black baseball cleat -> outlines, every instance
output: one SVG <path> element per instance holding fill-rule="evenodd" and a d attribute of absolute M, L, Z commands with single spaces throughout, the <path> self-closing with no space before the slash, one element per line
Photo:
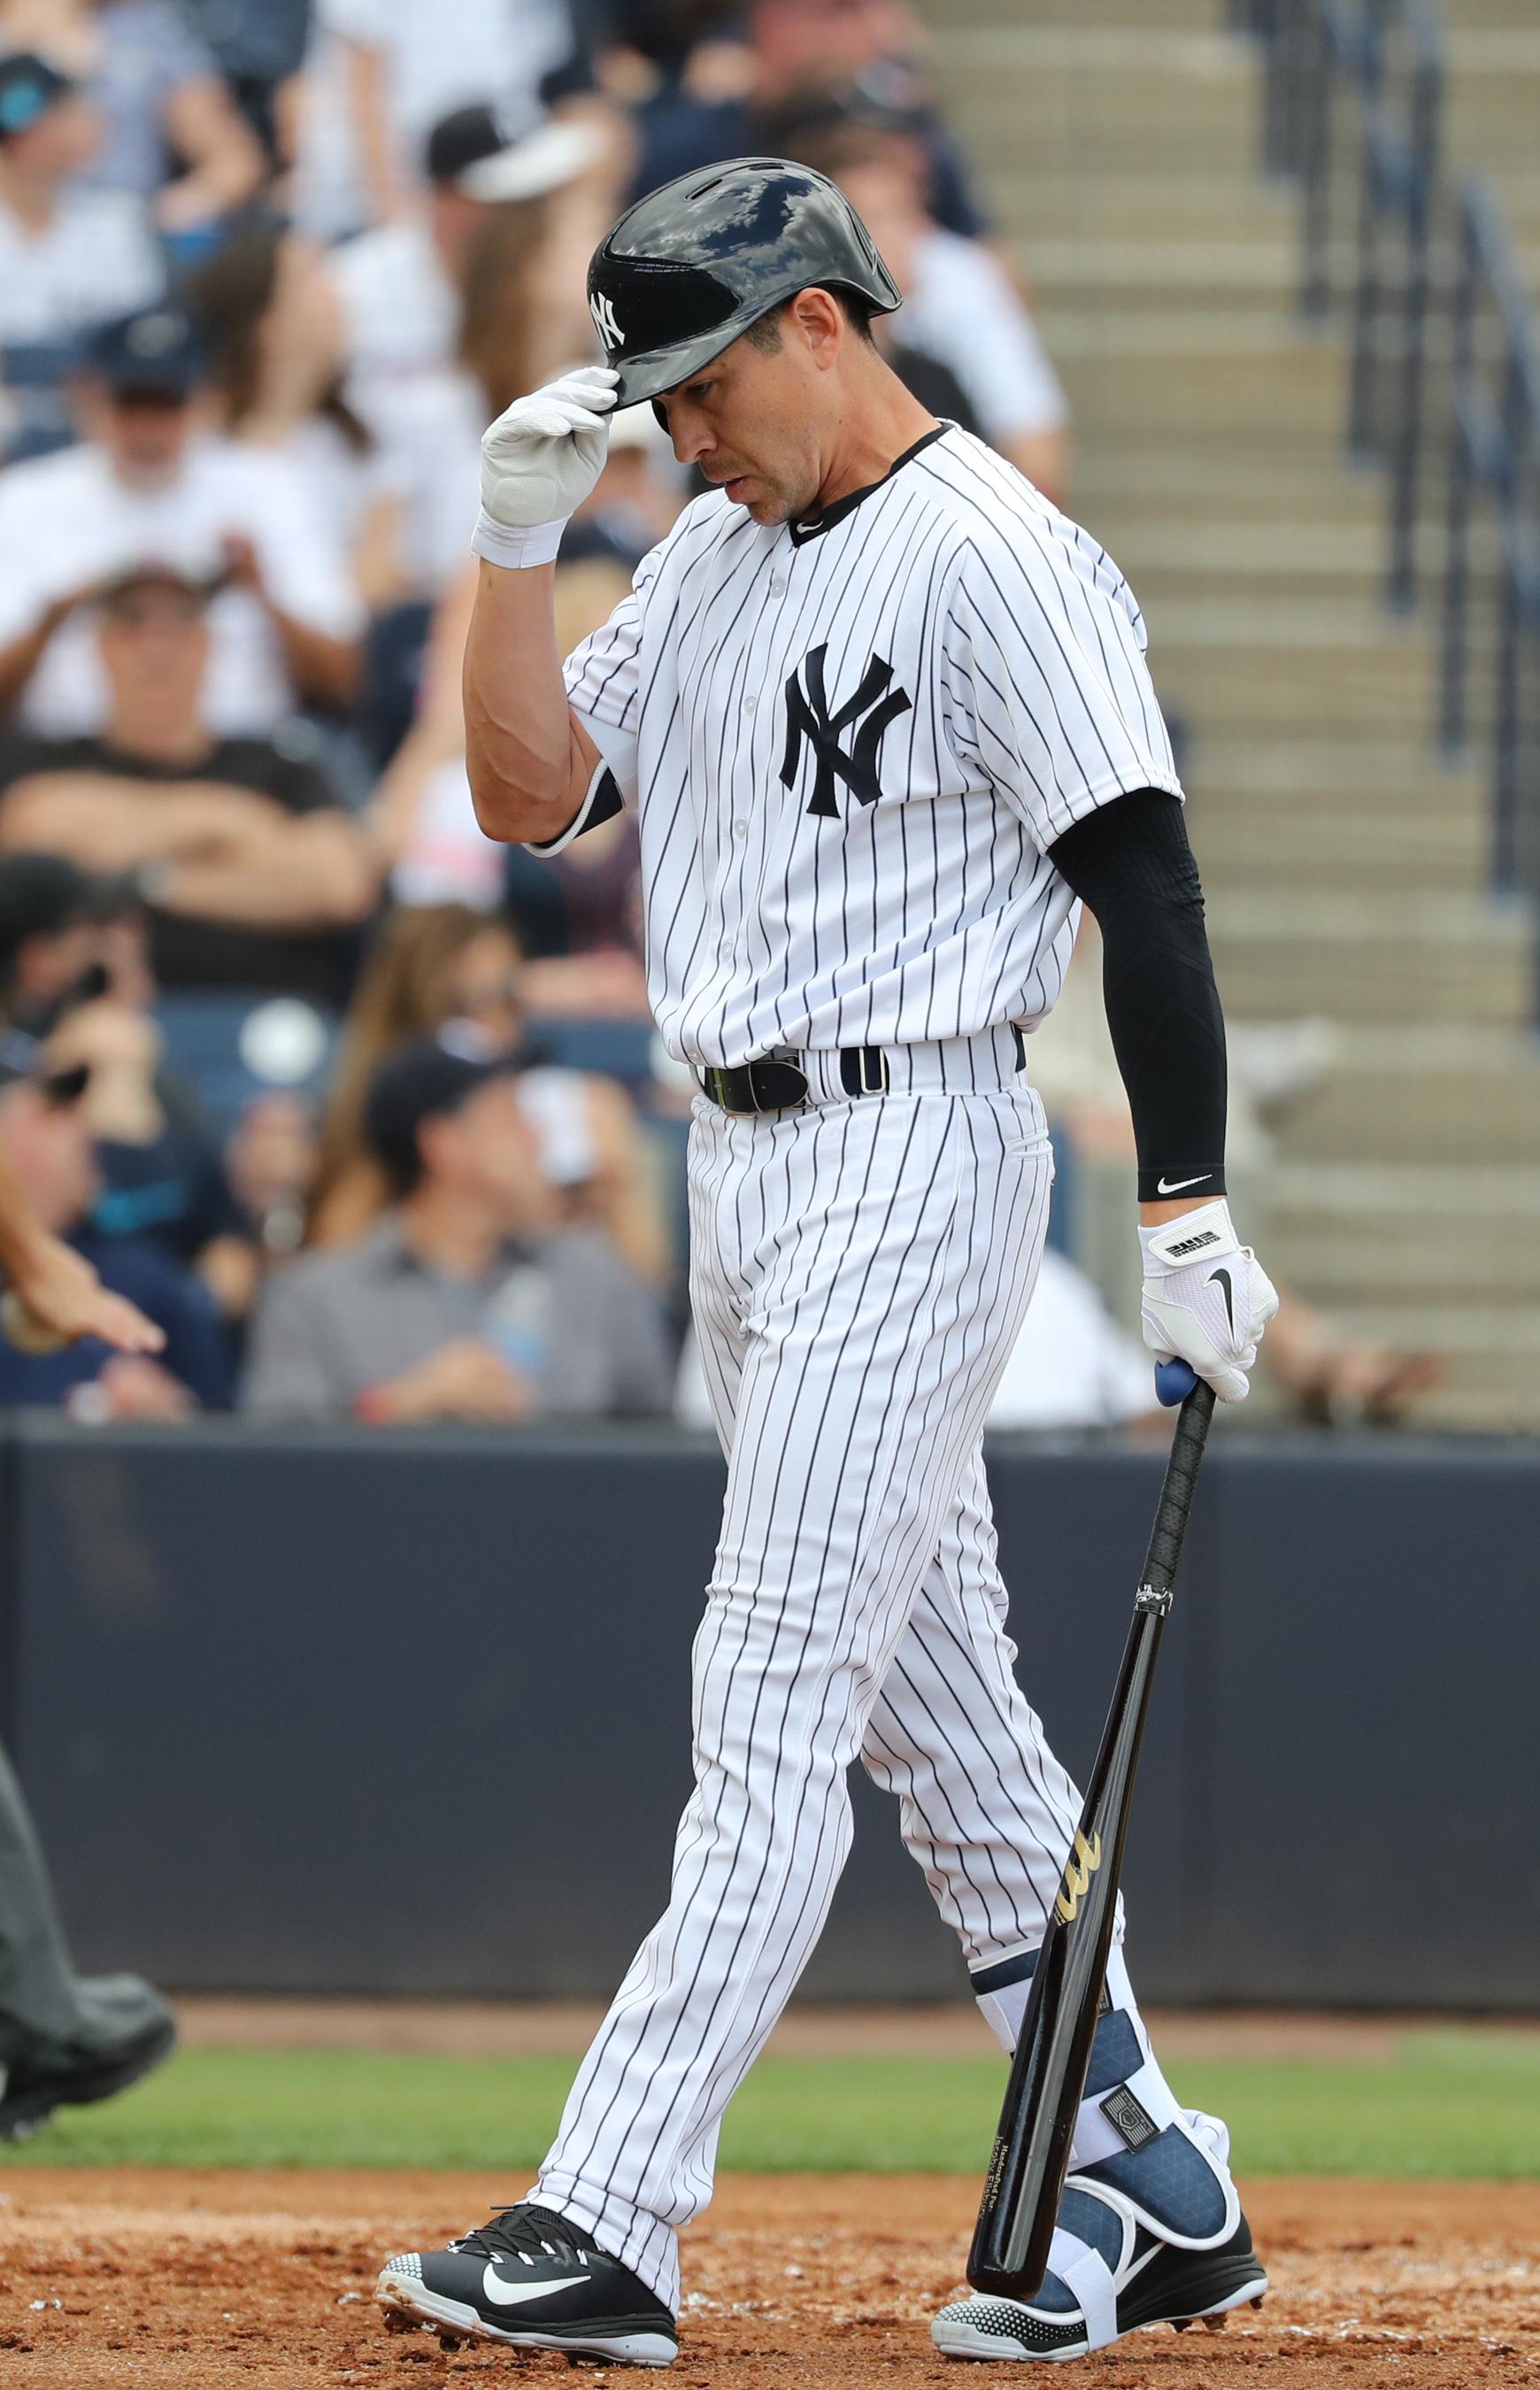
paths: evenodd
<path fill-rule="evenodd" d="M 644 2366 L 670 2365 L 679 2351 L 673 2315 L 635 2275 L 599 2249 L 585 2229 L 550 2210 L 523 2204 L 498 2210 L 488 2223 L 434 2253 L 400 2255 L 388 2260 L 379 2276 L 376 2294 L 389 2326 L 397 2330 L 417 2325 L 436 2330 L 445 2346 L 464 2338 Z"/>
<path fill-rule="evenodd" d="M 1067 2362 L 1145 2325 L 1169 2321 L 1179 2332 L 1197 2320 L 1214 2330 L 1222 2328 L 1231 2311 L 1243 2306 L 1260 2306 L 1269 2285 L 1243 2215 L 1223 2246 L 1197 2251 L 1176 2247 L 1136 2225 L 1113 2278 L 1114 2306 L 1104 2329 L 1097 2329 L 1084 2302 L 1051 2267 L 1041 2291 L 1027 2304 L 979 2294 L 945 2306 L 932 2319 L 932 2340 L 942 2354 L 961 2358 L 1049 2362 Z"/>
<path fill-rule="evenodd" d="M 32 2042 L 0 2069 L 0 2142 L 22 2140 L 40 2128 L 58 2107 L 100 2101 L 129 2088 L 163 2061 L 176 2045 L 175 2021 L 170 2007 L 151 1986 L 134 1976 L 82 1979 L 77 1987 L 81 2018 L 79 2035 L 68 2040 Z"/>

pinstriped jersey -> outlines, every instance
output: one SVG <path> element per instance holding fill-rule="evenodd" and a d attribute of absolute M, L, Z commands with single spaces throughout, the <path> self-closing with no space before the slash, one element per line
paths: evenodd
<path fill-rule="evenodd" d="M 735 1066 L 775 1050 L 945 1040 L 1011 1022 L 1030 1029 L 1055 1003 L 1073 940 L 1077 906 L 1046 851 L 1075 820 L 1122 793 L 1149 788 L 1182 793 L 1145 661 L 1145 628 L 1132 593 L 1106 552 L 980 441 L 946 424 L 913 447 L 882 481 L 803 524 L 762 526 L 719 492 L 695 502 L 637 570 L 633 593 L 567 662 L 568 700 L 605 759 L 581 812 L 550 853 L 622 803 L 638 809 L 650 1003 L 668 1050 L 693 1065 Z"/>

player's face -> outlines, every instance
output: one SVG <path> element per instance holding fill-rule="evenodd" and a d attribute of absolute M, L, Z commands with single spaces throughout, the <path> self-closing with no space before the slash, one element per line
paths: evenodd
<path fill-rule="evenodd" d="M 657 404 L 680 462 L 693 465 L 761 523 L 773 524 L 799 519 L 815 507 L 823 476 L 823 420 L 828 401 L 827 376 L 817 366 L 807 341 L 794 335 L 768 352 L 741 338 L 694 379 L 667 393 Z"/>

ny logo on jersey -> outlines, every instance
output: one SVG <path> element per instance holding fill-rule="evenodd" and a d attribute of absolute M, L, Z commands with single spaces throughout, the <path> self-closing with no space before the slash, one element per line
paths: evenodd
<path fill-rule="evenodd" d="M 595 293 L 590 300 L 590 311 L 599 341 L 607 352 L 617 352 L 624 346 L 624 339 L 616 318 L 612 302 L 607 295 Z"/>
<path fill-rule="evenodd" d="M 836 816 L 835 780 L 841 780 L 862 805 L 872 805 L 881 793 L 877 772 L 878 754 L 883 733 L 894 720 L 912 709 L 912 700 L 902 688 L 891 688 L 892 665 L 874 654 L 856 693 L 831 715 L 826 687 L 827 643 L 812 650 L 786 682 L 787 734 L 780 780 L 789 790 L 796 783 L 804 740 L 811 744 L 816 764 L 809 815 Z M 841 734 L 854 729 L 849 750 L 841 745 Z"/>

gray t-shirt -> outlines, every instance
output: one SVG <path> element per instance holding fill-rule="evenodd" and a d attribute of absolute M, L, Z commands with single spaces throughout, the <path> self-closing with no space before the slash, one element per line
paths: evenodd
<path fill-rule="evenodd" d="M 411 1368 L 453 1340 L 483 1336 L 537 1389 L 545 1415 L 630 1416 L 665 1412 L 671 1405 L 673 1370 L 661 1304 L 597 1231 L 574 1228 L 528 1246 L 510 1246 L 483 1279 L 454 1278 L 426 1266 L 405 1241 L 398 1214 L 391 1214 L 357 1246 L 304 1256 L 270 1284 L 257 1316 L 241 1407 L 262 1417 L 346 1417 L 365 1390 Z"/>

